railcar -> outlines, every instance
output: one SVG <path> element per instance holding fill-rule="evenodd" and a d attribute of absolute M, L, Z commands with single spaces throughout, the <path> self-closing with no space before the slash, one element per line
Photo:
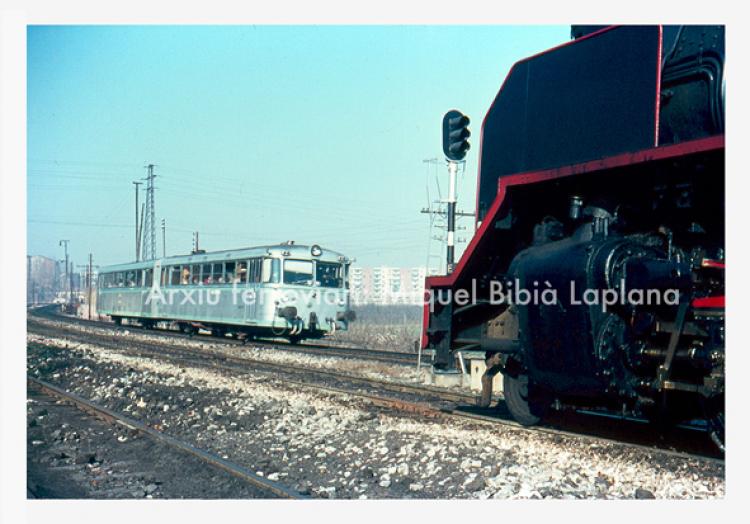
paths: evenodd
<path fill-rule="evenodd" d="M 422 344 L 436 351 L 435 370 L 449 373 L 461 365 L 457 355 L 463 351 L 484 351 L 488 371 L 483 376 L 482 404 L 489 405 L 493 375 L 502 372 L 505 404 L 521 424 L 536 424 L 550 406 L 588 406 L 643 416 L 660 423 L 701 419 L 706 421 L 715 442 L 724 445 L 724 277 L 725 257 L 724 92 L 725 35 L 723 26 L 572 26 L 571 41 L 515 63 L 483 119 L 477 190 L 477 230 L 452 274 L 428 278 Z"/>
<path fill-rule="evenodd" d="M 210 330 L 216 336 L 235 335 L 239 337 L 284 337 L 295 343 L 307 338 L 320 338 L 345 329 L 356 318 L 349 301 L 348 271 L 351 260 L 342 254 L 315 245 L 309 246 L 288 242 L 283 244 L 213 252 L 202 252 L 106 267 L 100 271 L 97 300 L 97 312 L 110 316 L 116 322 L 135 321 L 150 329 L 162 322 L 175 324 L 186 333 L 193 333 L 200 329 Z"/>

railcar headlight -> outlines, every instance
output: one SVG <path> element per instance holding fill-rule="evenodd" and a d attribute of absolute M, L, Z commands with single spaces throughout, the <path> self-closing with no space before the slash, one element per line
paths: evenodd
<path fill-rule="evenodd" d="M 319 245 L 315 244 L 311 246 L 311 255 L 316 257 L 322 255 L 322 249 Z"/>

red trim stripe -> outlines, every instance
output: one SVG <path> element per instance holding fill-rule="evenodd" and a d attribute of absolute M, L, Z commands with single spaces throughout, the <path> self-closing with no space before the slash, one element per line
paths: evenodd
<path fill-rule="evenodd" d="M 709 297 L 697 298 L 693 300 L 692 305 L 693 308 L 702 309 L 725 309 L 725 296 L 715 296 Z"/>
<path fill-rule="evenodd" d="M 498 193 L 480 227 L 476 232 L 455 269 L 451 275 L 430 277 L 426 279 L 426 288 L 449 286 L 455 283 L 479 243 L 494 220 L 504 200 L 508 187 L 528 184 L 562 178 L 580 174 L 602 172 L 615 168 L 672 158 L 691 154 L 723 149 L 725 145 L 724 135 L 700 139 L 667 146 L 658 147 L 568 166 L 547 170 L 538 171 L 500 177 L 498 183 Z"/>
<path fill-rule="evenodd" d="M 725 263 L 720 261 L 707 259 L 703 259 L 701 263 L 701 267 L 706 268 L 710 268 L 725 269 Z"/>

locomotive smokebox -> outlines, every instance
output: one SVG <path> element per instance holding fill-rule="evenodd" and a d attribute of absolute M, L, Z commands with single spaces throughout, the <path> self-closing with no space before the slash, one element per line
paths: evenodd
<path fill-rule="evenodd" d="M 690 286 L 689 266 L 669 257 L 659 246 L 661 239 L 657 236 L 611 237 L 579 241 L 574 237 L 529 248 L 518 254 L 511 265 L 510 274 L 518 289 L 552 291 L 556 301 L 533 299 L 525 304 L 516 304 L 519 317 L 520 346 L 523 350 L 524 364 L 535 377 L 539 386 L 577 396 L 596 395 L 606 388 L 614 374 L 611 359 L 603 353 L 600 342 L 606 330 L 606 346 L 616 330 L 620 331 L 618 345 L 625 346 L 624 340 L 632 339 L 627 321 L 635 315 L 677 300 L 681 292 Z"/>
<path fill-rule="evenodd" d="M 626 265 L 625 278 L 628 289 L 640 289 L 644 290 L 653 289 L 665 290 L 670 289 L 677 289 L 684 292 L 689 289 L 691 282 L 691 276 L 689 264 L 675 260 L 670 260 L 651 258 L 629 259 Z"/>

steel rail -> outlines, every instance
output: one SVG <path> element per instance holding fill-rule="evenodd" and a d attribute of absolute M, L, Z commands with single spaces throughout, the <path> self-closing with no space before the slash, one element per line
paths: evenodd
<path fill-rule="evenodd" d="M 209 348 L 193 348 L 186 346 L 178 346 L 151 341 L 138 341 L 141 350 L 146 347 L 152 356 L 163 357 L 164 353 L 154 348 L 167 349 L 173 352 L 186 354 L 203 359 L 214 357 L 240 367 L 223 366 L 231 371 L 247 371 L 248 364 L 256 369 L 261 368 L 272 371 L 288 374 L 298 374 L 307 373 L 337 380 L 361 384 L 393 392 L 400 393 L 423 395 L 428 394 L 436 396 L 445 401 L 455 402 L 476 403 L 477 395 L 460 392 L 455 392 L 432 386 L 402 384 L 375 379 L 342 372 L 323 369 L 308 366 L 271 363 L 250 358 L 231 355 Z M 70 334 L 70 329 L 45 326 L 47 329 L 67 332 L 62 336 L 85 343 L 87 339 L 97 339 L 96 343 L 110 348 L 122 350 L 111 338 L 103 334 L 77 332 Z M 32 328 L 29 332 L 35 332 Z"/>
<path fill-rule="evenodd" d="M 216 343 L 229 346 L 240 345 L 250 342 L 256 346 L 292 352 L 338 357 L 350 359 L 365 359 L 403 365 L 417 365 L 417 354 L 413 353 L 379 350 L 369 348 L 349 346 L 341 346 L 333 344 L 303 343 L 299 344 L 278 340 L 270 340 L 254 339 L 245 341 L 203 334 L 188 335 L 181 332 L 163 329 L 146 329 L 141 326 L 129 325 L 119 325 L 112 323 L 75 317 L 57 312 L 51 312 L 49 307 L 29 310 L 29 315 L 40 318 L 45 318 L 59 321 L 122 331 L 135 329 L 156 337 L 189 339 L 197 337 L 209 339 Z M 423 355 L 431 355 L 430 351 L 425 351 Z"/>
<path fill-rule="evenodd" d="M 723 459 L 672 450 L 596 435 L 564 430 L 548 426 L 523 426 L 512 420 L 474 413 L 461 408 L 449 408 L 436 406 L 426 401 L 417 402 L 350 390 L 333 386 L 317 384 L 306 381 L 284 379 L 284 383 L 317 391 L 321 391 L 361 398 L 379 406 L 433 418 L 447 417 L 504 426 L 518 431 L 563 436 L 595 443 L 614 444 L 641 451 L 685 459 L 690 459 L 723 464 Z M 462 403 L 475 403 L 476 395 L 448 391 L 427 386 L 416 386 L 391 383 L 365 377 L 301 366 L 286 366 L 239 357 L 230 356 L 215 352 L 177 346 L 163 346 L 175 353 L 181 353 L 199 357 L 205 361 L 207 356 L 218 356 L 225 362 L 205 362 L 215 369 L 233 372 L 247 372 L 247 364 L 252 364 L 258 372 L 264 369 L 287 374 L 311 373 L 356 383 L 363 383 L 381 390 L 421 395 L 430 394 L 434 395 L 440 400 Z M 153 349 L 147 352 L 155 357 L 165 357 L 164 353 Z M 99 338 L 104 336 L 87 334 L 91 338 Z M 102 341 L 106 346 L 112 341 Z M 162 346 L 160 343 L 152 346 Z"/>
<path fill-rule="evenodd" d="M 473 421 L 490 425 L 500 425 L 519 432 L 544 434 L 580 440 L 586 440 L 592 443 L 614 445 L 645 452 L 689 460 L 694 460 L 723 465 L 724 459 L 709 457 L 622 441 L 616 439 L 568 431 L 546 426 L 524 426 L 515 421 L 470 412 L 460 408 L 451 408 L 437 407 L 425 402 L 418 402 L 395 399 L 367 393 L 354 392 L 340 388 L 328 386 L 319 386 L 301 382 L 291 381 L 295 385 L 302 387 L 361 398 L 381 407 L 390 408 L 405 412 L 418 414 L 431 418 L 449 418 Z"/>
<path fill-rule="evenodd" d="M 276 482 L 257 475 L 243 466 L 229 461 L 211 452 L 196 447 L 189 443 L 173 437 L 126 416 L 94 403 L 89 400 L 67 391 L 45 381 L 31 377 L 27 377 L 27 381 L 49 395 L 71 403 L 83 411 L 102 419 L 111 424 L 117 424 L 149 436 L 155 440 L 194 456 L 211 465 L 221 469 L 246 482 L 271 493 L 281 498 L 290 499 L 304 499 L 309 498 Z"/>
<path fill-rule="evenodd" d="M 423 391 L 443 396 L 445 400 L 456 402 L 475 402 L 478 396 L 464 393 L 450 392 L 440 388 L 433 388 L 427 385 L 417 386 L 400 385 L 337 372 L 333 372 L 299 366 L 290 366 L 295 370 L 316 372 L 320 374 L 351 381 L 362 382 L 400 393 L 418 393 Z M 642 423 L 648 423 L 647 421 L 631 417 L 616 416 L 596 411 L 578 408 L 575 412 L 596 417 Z M 55 313 L 51 314 L 35 315 L 44 318 L 52 318 L 60 321 L 69 320 L 76 322 L 89 323 L 102 327 L 102 322 L 94 321 Z M 157 332 L 143 331 L 148 335 L 162 336 L 166 340 L 177 338 L 191 339 L 187 335 L 177 332 L 171 332 L 161 330 Z M 295 351 L 300 346 L 276 342 L 260 342 L 265 347 L 272 347 L 277 349 L 281 346 L 290 346 L 290 351 Z M 681 424 L 680 428 L 693 431 L 704 432 L 702 428 Z M 228 345 L 236 345 L 242 343 L 235 340 L 212 339 Z M 202 349 L 201 351 L 213 352 L 227 359 L 236 359 L 242 357 L 235 357 L 218 353 L 211 349 Z M 337 348 L 347 351 L 377 351 L 364 348 Z M 118 328 L 125 329 L 124 327 L 106 323 L 107 328 Z M 396 355 L 415 357 L 410 353 L 392 353 Z M 314 353 L 327 354 L 328 350 L 321 350 Z M 347 354 L 346 358 L 358 358 L 353 354 Z M 335 348 L 335 346 L 329 346 L 319 345 L 320 348 Z M 241 359 L 245 361 L 258 362 L 254 359 Z M 286 370 L 286 367 L 277 367 L 279 371 Z M 496 400 L 503 397 L 495 395 L 492 399 Z M 275 366 L 271 363 L 262 363 L 267 366 Z M 306 351 L 310 347 L 314 346 L 300 348 Z M 201 335 L 211 339 L 211 335 Z M 391 353 L 386 351 L 380 353 Z"/>

